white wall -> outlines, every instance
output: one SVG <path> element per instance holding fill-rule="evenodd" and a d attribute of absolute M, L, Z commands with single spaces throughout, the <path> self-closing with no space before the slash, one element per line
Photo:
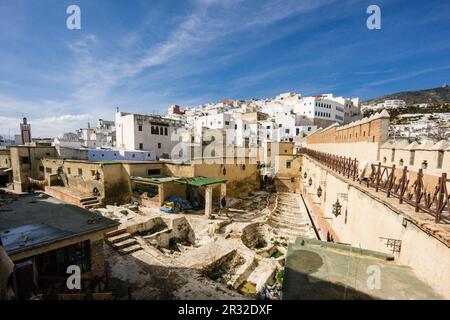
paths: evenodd
<path fill-rule="evenodd" d="M 403 217 L 408 219 L 407 210 L 414 213 L 414 208 L 407 205 L 402 205 L 400 214 L 368 194 L 362 191 L 358 185 L 354 186 L 339 178 L 304 156 L 302 163 L 303 172 L 307 172 L 308 176 L 307 181 L 311 176 L 314 184 L 310 187 L 303 181 L 306 191 L 316 204 L 323 212 L 314 212 L 315 217 L 321 216 L 327 223 L 338 237 L 340 242 L 347 243 L 356 247 L 392 254 L 392 250 L 386 246 L 386 238 L 401 240 L 401 252 L 394 254 L 396 261 L 400 264 L 410 266 L 418 277 L 429 284 L 440 294 L 446 298 L 450 299 L 450 249 L 444 242 L 435 238 L 412 222 L 408 221 L 405 228 L 403 224 Z M 332 213 L 332 207 L 338 198 L 342 206 L 341 214 L 336 217 Z M 320 183 L 323 191 L 322 197 L 318 198 L 315 194 Z M 381 192 L 378 197 L 386 197 Z M 324 237 L 325 230 L 321 230 Z"/>

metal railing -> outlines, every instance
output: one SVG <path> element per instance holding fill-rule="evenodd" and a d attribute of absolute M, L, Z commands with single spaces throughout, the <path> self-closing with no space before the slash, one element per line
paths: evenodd
<path fill-rule="evenodd" d="M 387 197 L 393 197 L 398 198 L 400 204 L 406 203 L 414 207 L 416 212 L 424 212 L 433 216 L 436 223 L 443 222 L 450 223 L 450 199 L 447 186 L 450 181 L 444 171 L 441 175 L 436 185 L 431 188 L 425 188 L 423 169 L 419 169 L 419 172 L 409 171 L 407 165 L 400 169 L 394 165 L 390 166 L 385 166 L 380 163 L 376 164 L 370 164 L 370 176 L 366 178 L 359 174 L 358 159 L 354 159 L 313 150 L 306 148 L 301 148 L 301 153 L 305 154 L 324 165 L 331 170 L 347 178 L 365 185 L 369 188 L 373 188 L 377 192 L 381 192 L 385 193 Z"/>

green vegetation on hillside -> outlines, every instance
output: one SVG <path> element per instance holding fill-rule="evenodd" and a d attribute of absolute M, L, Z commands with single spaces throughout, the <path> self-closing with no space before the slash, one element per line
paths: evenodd
<path fill-rule="evenodd" d="M 388 110 L 390 116 L 390 120 L 392 121 L 397 118 L 398 115 L 407 114 L 421 114 L 444 113 L 450 113 L 450 104 L 441 104 L 439 105 L 432 105 L 425 108 L 421 108 L 417 106 L 406 106 Z M 363 114 L 364 117 L 368 117 L 375 113 L 380 111 L 369 110 L 365 110 Z"/>
<path fill-rule="evenodd" d="M 364 102 L 364 104 L 375 104 L 384 102 L 386 100 L 399 99 L 405 101 L 407 105 L 426 103 L 436 105 L 450 103 L 450 87 L 446 86 L 441 87 L 422 90 L 402 92 L 387 95 L 375 98 Z"/>

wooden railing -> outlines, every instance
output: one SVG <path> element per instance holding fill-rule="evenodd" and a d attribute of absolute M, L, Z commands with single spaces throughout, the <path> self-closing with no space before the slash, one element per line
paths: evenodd
<path fill-rule="evenodd" d="M 299 151 L 324 165 L 331 170 L 347 178 L 365 185 L 369 188 L 373 188 L 377 192 L 381 192 L 385 193 L 387 197 L 393 197 L 398 198 L 400 204 L 405 203 L 414 207 L 416 212 L 424 212 L 435 217 L 435 222 L 450 223 L 450 199 L 447 186 L 450 182 L 445 172 L 442 173 L 434 187 L 427 189 L 424 183 L 424 176 L 422 168 L 417 172 L 409 171 L 407 165 L 398 170 L 395 165 L 389 166 L 385 166 L 380 163 L 376 164 L 370 164 L 370 174 L 368 179 L 359 174 L 358 160 L 335 155 L 304 148 Z"/>

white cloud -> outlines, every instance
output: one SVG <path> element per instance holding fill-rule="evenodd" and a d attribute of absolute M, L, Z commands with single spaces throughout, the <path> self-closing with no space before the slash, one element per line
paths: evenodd
<path fill-rule="evenodd" d="M 31 125 L 32 137 L 53 137 L 63 132 L 73 132 L 79 128 L 86 127 L 89 120 L 93 120 L 92 115 L 84 114 L 76 115 L 68 114 L 55 117 L 32 118 L 28 118 L 28 121 Z M 20 133 L 19 125 L 22 121 L 22 118 L 14 117 L 8 117 L 0 116 L 0 135 L 6 136 Z"/>

